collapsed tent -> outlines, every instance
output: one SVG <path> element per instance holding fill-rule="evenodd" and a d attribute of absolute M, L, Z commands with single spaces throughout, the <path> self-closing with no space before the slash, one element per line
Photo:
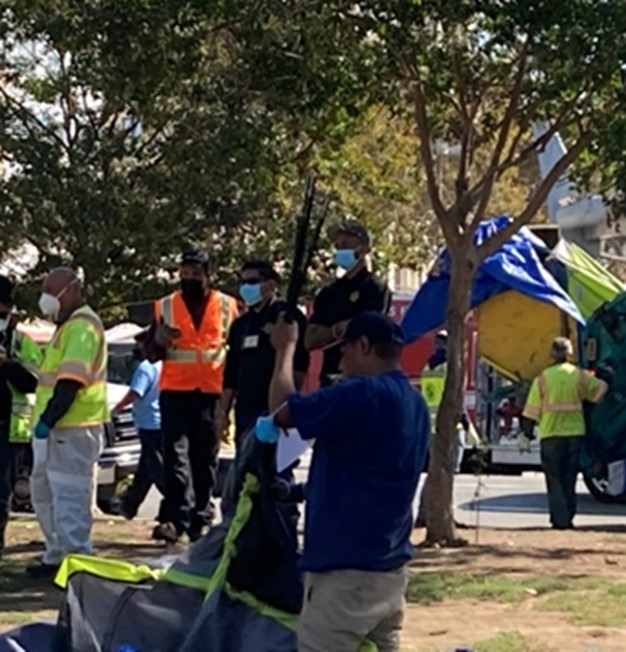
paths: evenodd
<path fill-rule="evenodd" d="M 575 336 L 578 324 L 585 322 L 575 303 L 540 260 L 550 253 L 544 243 L 524 227 L 494 254 L 486 259 L 478 270 L 472 287 L 471 308 L 477 309 L 481 357 L 509 379 L 531 378 L 547 365 L 549 340 L 560 333 Z M 402 327 L 408 340 L 412 341 L 445 323 L 450 279 L 450 257 L 445 249 L 440 253 L 426 281 L 421 287 L 404 317 Z M 499 217 L 479 224 L 474 237 L 474 243 L 479 246 L 505 227 L 511 220 L 507 217 Z M 524 347 L 518 346 L 523 339 Z"/>
<path fill-rule="evenodd" d="M 515 290 L 509 290 L 491 297 L 477 309 L 481 356 L 509 380 L 530 379 L 551 363 L 548 353 L 551 341 L 558 335 L 568 336 L 574 342 L 575 352 L 579 352 L 585 336 L 584 321 L 575 319 L 573 315 L 556 304 L 543 301 Z M 586 320 L 605 303 L 624 290 L 623 284 L 581 248 L 562 239 L 552 251 L 538 246 L 535 250 L 545 271 L 554 278 L 578 309 L 582 318 Z"/>
<path fill-rule="evenodd" d="M 51 625 L 29 625 L 0 636 L 0 652 L 297 652 L 295 627 L 301 606 L 303 589 L 298 567 L 295 505 L 275 503 L 269 487 L 273 478 L 275 447 L 259 443 L 252 437 L 247 437 L 243 452 L 231 471 L 225 492 L 239 498 L 221 523 L 165 568 L 82 556 L 69 556 L 64 561 L 55 582 L 66 591 L 57 624 Z M 364 644 L 360 652 L 375 652 L 375 645 Z"/>

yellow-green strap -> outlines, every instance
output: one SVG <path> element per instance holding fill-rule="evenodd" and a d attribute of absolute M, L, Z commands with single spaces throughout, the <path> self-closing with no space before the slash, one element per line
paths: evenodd
<path fill-rule="evenodd" d="M 231 561 L 237 553 L 236 544 L 236 540 L 250 518 L 253 506 L 252 495 L 256 493 L 260 490 L 260 481 L 250 473 L 246 474 L 233 519 L 230 525 L 224 541 L 222 555 L 217 567 L 211 577 L 209 583 L 206 594 L 206 599 L 217 589 L 225 585 L 228 568 Z"/>
<path fill-rule="evenodd" d="M 146 565 L 135 565 L 129 562 L 89 556 L 72 554 L 65 557 L 54 580 L 56 585 L 64 590 L 67 586 L 70 578 L 76 573 L 85 572 L 101 578 L 132 583 L 139 583 L 149 580 L 158 580 L 164 574 L 162 570 L 152 569 Z"/>
<path fill-rule="evenodd" d="M 297 624 L 297 615 L 290 614 L 273 607 L 258 599 L 255 596 L 248 592 L 238 590 L 228 583 L 226 583 L 225 590 L 226 594 L 233 599 L 237 600 L 249 606 L 258 612 L 267 617 L 274 619 L 287 628 L 295 631 Z"/>
<path fill-rule="evenodd" d="M 222 554 L 216 568 L 210 577 L 205 577 L 192 574 L 172 568 L 167 569 L 161 578 L 174 584 L 205 591 L 207 599 L 217 588 L 225 586 L 227 571 L 230 563 L 236 552 L 236 539 L 248 521 L 252 510 L 252 495 L 260 490 L 260 484 L 257 478 L 248 473 L 245 478 L 243 486 L 237 506 L 236 511 L 224 540 Z"/>

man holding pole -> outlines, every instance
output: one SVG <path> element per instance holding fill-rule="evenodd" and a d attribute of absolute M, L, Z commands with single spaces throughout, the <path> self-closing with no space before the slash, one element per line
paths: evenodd
<path fill-rule="evenodd" d="M 344 275 L 322 289 L 316 297 L 306 333 L 305 344 L 309 350 L 324 349 L 323 363 L 320 376 L 320 386 L 328 386 L 340 375 L 339 366 L 341 355 L 338 347 L 330 346 L 342 338 L 351 319 L 362 312 L 373 311 L 386 314 L 389 308 L 391 296 L 389 289 L 384 282 L 368 270 L 366 257 L 370 250 L 370 237 L 368 231 L 358 222 L 348 220 L 329 228 L 329 235 L 335 248 L 334 259 L 337 266 L 345 271 Z"/>

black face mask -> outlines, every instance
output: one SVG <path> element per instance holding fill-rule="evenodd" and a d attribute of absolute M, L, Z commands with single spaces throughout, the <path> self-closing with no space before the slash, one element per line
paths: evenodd
<path fill-rule="evenodd" d="M 192 303 L 197 303 L 203 299 L 205 295 L 204 287 L 202 281 L 198 279 L 181 279 L 181 289 L 184 299 Z"/>

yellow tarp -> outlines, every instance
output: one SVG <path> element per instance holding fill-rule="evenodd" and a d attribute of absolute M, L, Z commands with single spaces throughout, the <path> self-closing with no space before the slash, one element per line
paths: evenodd
<path fill-rule="evenodd" d="M 549 355 L 550 344 L 555 337 L 562 335 L 572 338 L 576 352 L 577 346 L 577 335 L 576 322 L 554 306 L 533 299 L 516 291 L 508 291 L 491 297 L 477 309 L 480 356 L 484 361 L 492 365 L 497 371 L 510 380 L 532 379 L 551 363 Z"/>

